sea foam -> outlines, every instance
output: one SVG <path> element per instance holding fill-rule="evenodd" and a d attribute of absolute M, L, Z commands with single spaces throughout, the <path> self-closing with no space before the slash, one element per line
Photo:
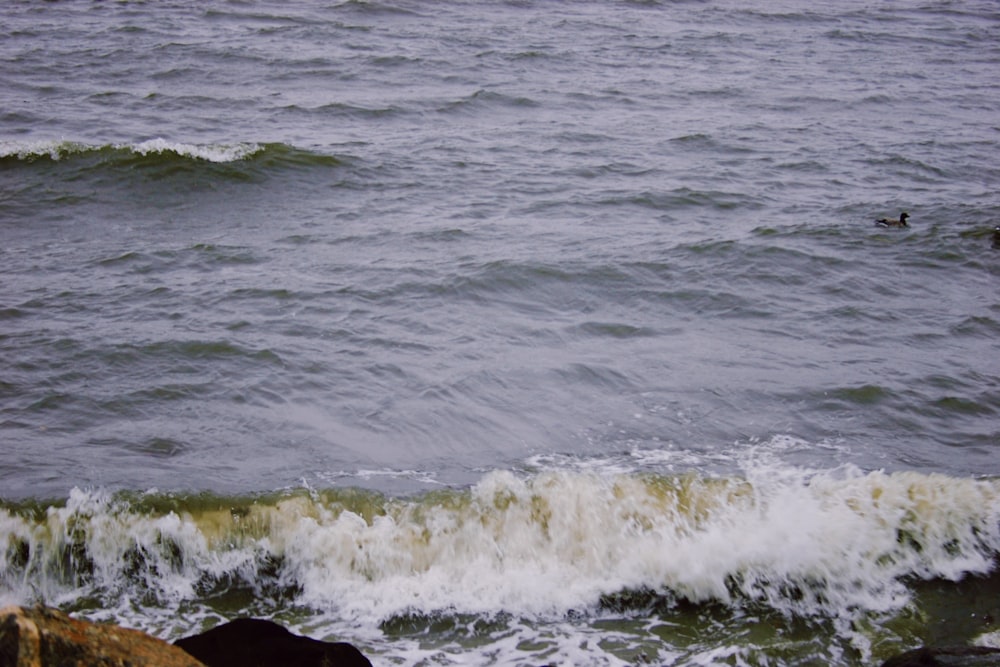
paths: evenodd
<path fill-rule="evenodd" d="M 599 607 L 606 598 L 639 591 L 669 600 L 764 606 L 787 614 L 837 616 L 846 610 L 891 611 L 907 603 L 909 577 L 952 579 L 989 571 L 1000 548 L 998 482 L 907 472 L 868 472 L 847 468 L 821 473 L 769 468 L 738 477 L 546 470 L 523 476 L 505 470 L 486 474 L 471 488 L 438 491 L 408 498 L 393 498 L 356 489 L 301 490 L 250 499 L 73 491 L 64 504 L 30 508 L 10 506 L 0 510 L 0 544 L 7 545 L 0 566 L 0 579 L 7 601 L 24 602 L 40 588 L 49 596 L 81 587 L 110 600 L 139 593 L 168 605 L 226 587 L 281 591 L 308 605 L 361 621 L 381 620 L 403 614 L 465 613 L 552 616 Z"/>

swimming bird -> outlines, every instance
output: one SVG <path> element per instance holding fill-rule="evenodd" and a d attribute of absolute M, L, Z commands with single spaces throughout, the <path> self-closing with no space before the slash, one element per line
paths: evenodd
<path fill-rule="evenodd" d="M 882 218 L 877 220 L 875 224 L 879 226 L 890 227 L 908 227 L 906 220 L 910 215 L 906 212 L 901 212 L 899 219 L 894 219 Z"/>
<path fill-rule="evenodd" d="M 1000 226 L 994 228 L 992 239 L 992 247 L 995 249 L 1000 249 Z"/>

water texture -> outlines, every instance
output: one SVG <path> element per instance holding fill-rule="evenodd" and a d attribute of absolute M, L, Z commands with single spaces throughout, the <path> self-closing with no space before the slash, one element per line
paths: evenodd
<path fill-rule="evenodd" d="M 991 245 L 1000 217 L 1000 12 L 993 2 L 777 4 L 756 8 L 729 2 L 453 2 L 7 4 L 0 16 L 0 386 L 0 602 L 47 602 L 173 638 L 242 614 L 273 617 L 303 632 L 356 642 L 380 664 L 864 664 L 935 638 L 995 644 L 997 488 L 1000 411 L 1000 252 Z M 873 225 L 908 211 L 908 229 Z"/>

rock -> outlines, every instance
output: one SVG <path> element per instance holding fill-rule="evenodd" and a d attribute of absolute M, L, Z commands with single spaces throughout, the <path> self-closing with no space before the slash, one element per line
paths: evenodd
<path fill-rule="evenodd" d="M 891 658 L 882 663 L 882 667 L 1000 667 L 1000 648 L 969 646 L 965 647 L 925 647 L 906 652 Z"/>
<path fill-rule="evenodd" d="M 183 649 L 209 667 L 371 667 L 369 660 L 352 644 L 341 642 L 325 642 L 293 634 L 282 626 L 266 620 L 244 618 L 235 620 L 197 635 L 176 640 L 175 645 Z"/>
<path fill-rule="evenodd" d="M 97 624 L 72 618 L 57 610 L 40 606 L 32 608 L 11 606 L 0 609 L 0 667 L 205 667 L 189 654 L 170 644 L 141 632 L 113 625 Z"/>

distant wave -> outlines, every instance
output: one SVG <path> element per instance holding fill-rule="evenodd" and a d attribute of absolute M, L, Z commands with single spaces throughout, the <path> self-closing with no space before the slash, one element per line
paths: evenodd
<path fill-rule="evenodd" d="M 65 140 L 51 141 L 0 141 L 0 163 L 8 167 L 18 163 L 25 166 L 38 164 L 63 165 L 67 168 L 98 169 L 116 168 L 165 170 L 169 173 L 178 170 L 197 170 L 199 165 L 228 169 L 237 173 L 246 171 L 294 168 L 327 167 L 341 165 L 342 161 L 336 157 L 280 143 L 190 144 L 159 138 L 134 143 L 92 144 Z"/>
<path fill-rule="evenodd" d="M 810 474 L 783 467 L 744 478 L 551 470 L 521 476 L 507 470 L 489 473 L 470 489 L 441 490 L 414 497 L 396 498 L 358 489 L 300 490 L 244 497 L 74 490 L 63 502 L 0 503 L 0 588 L 13 603 L 81 588 L 102 599 L 142 597 L 167 605 L 241 589 L 282 596 L 357 619 L 443 612 L 541 614 L 657 600 L 764 606 L 786 614 L 839 617 L 847 610 L 888 611 L 905 603 L 910 578 L 958 580 L 969 574 L 990 572 L 1000 547 L 1000 482 L 903 472 L 892 474 L 847 470 Z"/>
<path fill-rule="evenodd" d="M 75 156 L 98 154 L 111 155 L 117 153 L 121 155 L 171 155 L 219 163 L 231 162 L 246 159 L 264 150 L 264 146 L 254 143 L 242 143 L 230 145 L 202 145 L 171 142 L 161 138 L 131 144 L 125 143 L 101 145 L 94 145 L 70 141 L 0 142 L 0 159 L 15 158 L 26 161 L 41 159 L 59 160 L 70 159 Z"/>

